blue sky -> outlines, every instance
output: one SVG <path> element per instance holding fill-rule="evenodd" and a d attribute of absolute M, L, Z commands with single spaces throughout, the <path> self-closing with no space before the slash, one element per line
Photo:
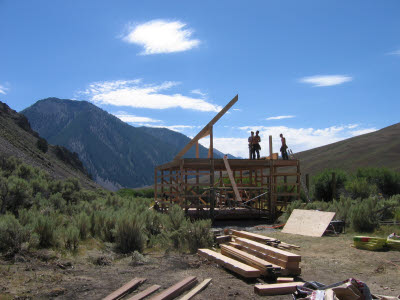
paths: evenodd
<path fill-rule="evenodd" d="M 223 117 L 214 129 L 215 145 L 219 150 L 241 156 L 247 156 L 246 139 L 251 129 L 261 130 L 263 156 L 268 148 L 266 143 L 268 134 L 273 134 L 275 150 L 278 150 L 279 133 L 283 133 L 294 152 L 312 148 L 382 128 L 399 122 L 400 68 L 400 1 L 377 1 L 266 1 L 59 1 L 24 1 L 0 0 L 0 100 L 19 111 L 40 99 L 52 97 L 90 101 L 134 126 L 146 125 L 167 127 L 193 137 L 217 112 L 238 93 L 239 101 L 228 114 Z"/>

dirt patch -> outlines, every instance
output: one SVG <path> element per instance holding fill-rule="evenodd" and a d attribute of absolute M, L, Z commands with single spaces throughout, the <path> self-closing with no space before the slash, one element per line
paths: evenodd
<path fill-rule="evenodd" d="M 197 276 L 199 281 L 208 278 L 213 278 L 211 285 L 193 299 L 257 299 L 262 298 L 254 294 L 253 289 L 255 284 L 264 280 L 245 280 L 213 263 L 200 259 L 197 255 L 148 253 L 144 257 L 138 256 L 119 256 L 103 250 L 92 249 L 88 251 L 81 251 L 80 255 L 73 256 L 52 251 L 40 251 L 35 254 L 23 255 L 11 262 L 0 260 L 0 299 L 76 299 L 100 299 L 135 277 L 143 277 L 149 280 L 138 289 L 142 290 L 153 284 L 160 284 L 164 289 L 188 276 Z M 295 252 L 302 255 L 302 275 L 300 279 L 317 281 L 326 284 L 331 284 L 352 277 L 366 282 L 373 293 L 394 296 L 400 294 L 399 281 L 400 271 L 399 252 L 373 252 L 355 249 L 351 247 L 352 241 L 352 235 L 343 235 L 336 237 L 324 237 L 320 238 L 304 237 L 266 230 L 257 231 L 253 228 L 247 228 L 254 232 L 265 234 L 279 239 L 289 243 L 301 246 L 300 250 Z M 290 294 L 273 298 L 276 299 L 291 299 Z"/>

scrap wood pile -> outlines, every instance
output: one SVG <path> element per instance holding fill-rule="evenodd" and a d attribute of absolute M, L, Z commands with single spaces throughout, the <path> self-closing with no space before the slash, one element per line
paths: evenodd
<path fill-rule="evenodd" d="M 301 256 L 282 249 L 298 249 L 298 246 L 283 243 L 273 238 L 244 231 L 230 230 L 224 232 L 229 235 L 216 237 L 220 246 L 221 252 L 214 251 L 209 249 L 198 249 L 198 255 L 216 263 L 231 271 L 236 273 L 245 278 L 255 278 L 262 277 L 275 278 L 282 275 L 286 276 L 289 275 L 296 276 L 301 274 L 301 270 L 300 266 Z M 271 295 L 291 293 L 297 288 L 295 287 L 303 284 L 300 282 L 293 282 L 293 278 L 278 278 L 276 284 L 255 285 L 255 292 L 261 295 Z"/>
<path fill-rule="evenodd" d="M 137 293 L 133 295 L 128 295 L 146 281 L 148 279 L 142 278 L 135 278 L 124 285 L 104 298 L 102 300 L 114 300 L 118 299 L 137 300 L 145 299 L 154 300 L 165 300 L 174 299 L 182 294 L 188 290 L 191 289 L 189 292 L 182 296 L 179 300 L 188 300 L 192 298 L 208 286 L 212 279 L 210 278 L 206 279 L 201 283 L 196 286 L 197 282 L 197 278 L 193 276 L 189 276 L 181 281 L 159 293 L 149 298 L 148 297 L 160 289 L 162 287 L 159 285 L 154 285 L 150 286 L 142 291 Z"/>

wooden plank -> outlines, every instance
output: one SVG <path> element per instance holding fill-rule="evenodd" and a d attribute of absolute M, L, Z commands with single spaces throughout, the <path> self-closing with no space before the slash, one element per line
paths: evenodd
<path fill-rule="evenodd" d="M 245 231 L 243 231 L 231 230 L 231 231 L 234 236 L 246 238 L 254 241 L 261 242 L 259 243 L 273 242 L 278 241 L 274 238 L 272 238 L 262 235 L 253 233 Z"/>
<path fill-rule="evenodd" d="M 192 287 L 196 285 L 197 281 L 197 278 L 193 276 L 190 276 L 179 282 L 169 288 L 158 294 L 149 299 L 154 300 L 168 300 L 173 299 L 180 295 L 185 291 L 192 288 Z"/>
<path fill-rule="evenodd" d="M 221 254 L 225 255 L 239 261 L 251 266 L 262 271 L 265 275 L 267 273 L 268 269 L 269 268 L 273 265 L 269 262 L 247 253 L 243 251 L 237 249 L 231 246 L 223 245 L 221 245 Z"/>
<path fill-rule="evenodd" d="M 223 158 L 225 166 L 230 180 L 235 194 L 236 200 L 241 201 L 242 201 L 241 197 L 238 190 L 235 180 L 233 176 L 232 171 L 229 164 L 228 159 L 226 154 Z"/>
<path fill-rule="evenodd" d="M 174 160 L 180 159 L 189 149 L 209 131 L 210 127 L 214 125 L 238 100 L 238 95 L 236 95 L 216 116 L 187 144 L 175 157 Z"/>
<path fill-rule="evenodd" d="M 207 287 L 211 281 L 212 279 L 213 278 L 210 278 L 206 279 L 201 283 L 194 288 L 178 300 L 189 300 L 192 298 Z"/>
<path fill-rule="evenodd" d="M 246 278 L 255 278 L 260 277 L 262 272 L 255 268 L 242 263 L 228 257 L 217 252 L 207 249 L 199 249 L 197 253 L 202 257 L 206 258 L 213 261 L 226 268 Z"/>
<path fill-rule="evenodd" d="M 224 235 L 216 237 L 216 240 L 217 244 L 223 244 L 231 242 L 231 239 L 232 237 L 228 235 Z"/>
<path fill-rule="evenodd" d="M 297 234 L 307 236 L 317 237 L 321 237 L 329 225 L 335 214 L 334 212 L 324 212 L 320 211 L 308 210 L 294 209 L 282 231 L 282 232 L 286 233 Z"/>
<path fill-rule="evenodd" d="M 285 283 L 294 282 L 294 278 L 292 277 L 278 277 L 277 279 L 277 283 Z"/>
<path fill-rule="evenodd" d="M 141 284 L 145 282 L 148 279 L 142 278 L 135 278 L 133 279 L 121 287 L 104 298 L 102 299 L 105 300 L 110 300 L 119 299 L 131 291 L 136 288 Z"/>
<path fill-rule="evenodd" d="M 262 296 L 267 295 L 279 295 L 290 294 L 296 291 L 296 287 L 298 286 L 302 286 L 305 284 L 302 282 L 294 282 L 290 283 L 285 283 L 267 284 L 263 284 L 255 285 L 254 288 L 254 292 L 257 294 Z"/>
<path fill-rule="evenodd" d="M 235 241 L 240 244 L 244 245 L 247 247 L 252 248 L 263 253 L 270 255 L 284 261 L 289 262 L 300 262 L 301 260 L 301 256 L 296 254 L 291 253 L 287 251 L 279 249 L 256 242 L 248 239 L 242 238 L 236 238 Z"/>
<path fill-rule="evenodd" d="M 128 300 L 140 300 L 150 295 L 158 290 L 161 286 L 159 285 L 152 285 L 143 291 L 129 298 Z"/>

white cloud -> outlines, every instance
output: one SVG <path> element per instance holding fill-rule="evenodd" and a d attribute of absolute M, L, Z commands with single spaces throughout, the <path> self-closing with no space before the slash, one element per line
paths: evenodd
<path fill-rule="evenodd" d="M 292 115 L 284 115 L 282 116 L 269 117 L 265 119 L 267 120 L 277 120 L 284 119 L 293 118 L 296 116 Z"/>
<path fill-rule="evenodd" d="M 273 126 L 269 127 L 257 126 L 251 126 L 239 127 L 238 129 L 247 132 L 250 136 L 250 131 L 259 130 L 262 141 L 261 144 L 261 156 L 268 156 L 269 147 L 268 143 L 269 135 L 273 135 L 273 152 L 279 152 L 280 146 L 280 140 L 279 135 L 281 132 L 285 136 L 288 145 L 295 153 L 314 148 L 329 144 L 358 135 L 375 131 L 377 128 L 367 128 L 358 130 L 354 130 L 354 124 L 339 126 L 333 126 L 325 128 L 315 129 L 317 128 L 291 128 L 284 126 Z M 216 137 L 214 140 L 214 147 L 224 153 L 229 153 L 236 156 L 247 158 L 248 156 L 248 146 L 247 137 L 239 138 L 228 138 L 230 137 L 220 138 Z M 207 141 L 199 140 L 203 145 L 208 146 Z"/>
<path fill-rule="evenodd" d="M 0 85 L 0 94 L 4 94 L 5 95 L 8 90 L 8 88 L 4 87 L 6 86 Z"/>
<path fill-rule="evenodd" d="M 315 75 L 317 76 L 304 77 L 300 79 L 300 82 L 312 84 L 315 87 L 332 86 L 342 84 L 351 81 L 353 78 L 349 76 L 343 75 Z"/>
<path fill-rule="evenodd" d="M 397 50 L 387 53 L 390 55 L 396 55 L 400 56 L 400 49 L 398 50 Z"/>
<path fill-rule="evenodd" d="M 159 109 L 178 108 L 204 111 L 219 112 L 223 107 L 210 103 L 203 99 L 195 98 L 179 94 L 167 94 L 162 91 L 166 91 L 171 88 L 180 84 L 179 82 L 166 81 L 158 85 L 152 84 L 143 84 L 139 78 L 134 80 L 126 80 L 108 81 L 91 83 L 86 90 L 77 93 L 79 96 L 88 97 L 89 100 L 97 104 L 120 106 L 139 108 Z"/>
<path fill-rule="evenodd" d="M 188 130 L 194 129 L 195 128 L 199 128 L 200 126 L 182 125 L 172 125 L 168 126 L 164 125 L 159 125 L 149 124 L 143 123 L 145 124 L 137 124 L 139 125 L 148 127 L 159 128 L 165 128 L 178 132 L 182 132 Z"/>
<path fill-rule="evenodd" d="M 236 111 L 242 111 L 242 109 L 234 108 L 231 110 Z"/>
<path fill-rule="evenodd" d="M 129 114 L 125 112 L 118 112 L 113 114 L 115 116 L 124 122 L 131 123 L 147 123 L 145 122 L 152 123 L 158 123 L 162 121 L 146 117 L 142 117 Z"/>
<path fill-rule="evenodd" d="M 196 90 L 192 90 L 191 93 L 199 95 L 203 97 L 207 96 L 207 94 L 202 92 L 200 89 L 194 89 Z"/>
<path fill-rule="evenodd" d="M 129 31 L 123 38 L 124 41 L 140 45 L 144 47 L 144 51 L 140 54 L 144 55 L 166 53 L 179 52 L 189 50 L 199 45 L 200 41 L 196 39 L 192 39 L 193 30 L 185 28 L 188 25 L 179 21 L 155 20 L 133 26 L 130 26 Z"/>

